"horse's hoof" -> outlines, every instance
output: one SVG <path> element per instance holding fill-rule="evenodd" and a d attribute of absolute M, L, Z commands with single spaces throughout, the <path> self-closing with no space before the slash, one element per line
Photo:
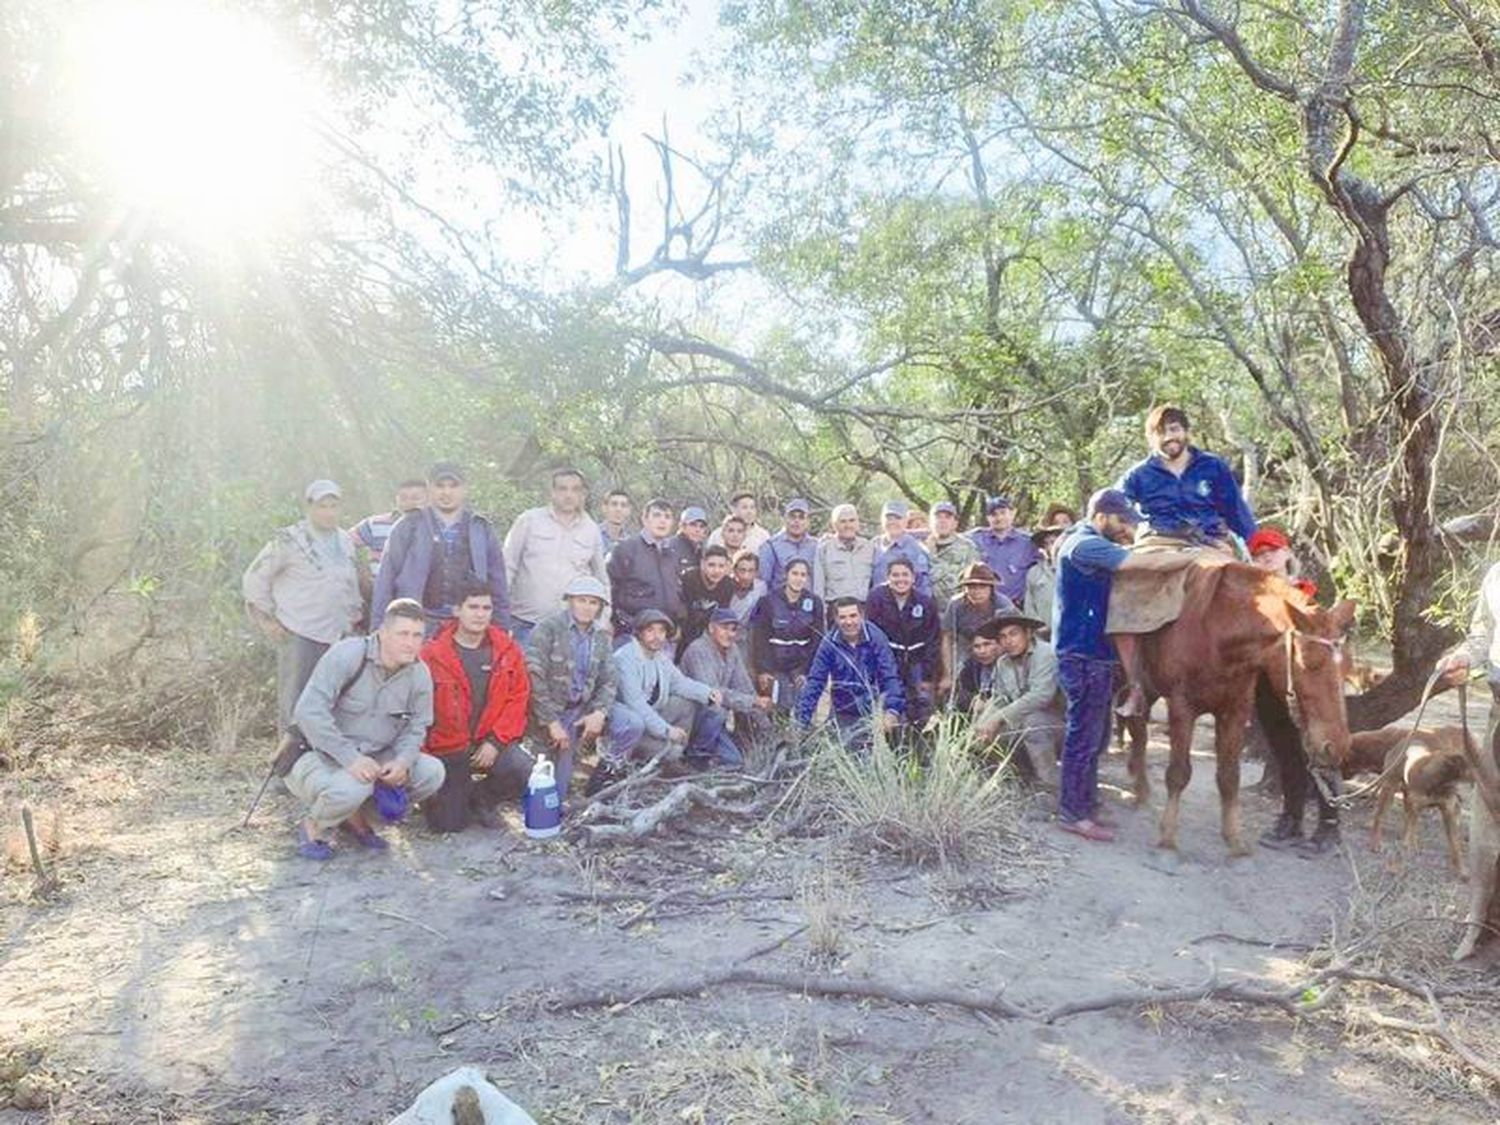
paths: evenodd
<path fill-rule="evenodd" d="M 1253 854 L 1253 848 L 1249 845 L 1242 842 L 1236 842 L 1230 844 L 1228 848 L 1228 854 L 1230 859 L 1248 858 Z"/>

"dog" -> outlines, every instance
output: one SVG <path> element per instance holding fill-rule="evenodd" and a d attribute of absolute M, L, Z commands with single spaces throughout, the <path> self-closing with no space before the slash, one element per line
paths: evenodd
<path fill-rule="evenodd" d="M 1416 850 L 1419 815 L 1425 808 L 1437 808 L 1443 821 L 1451 867 L 1460 879 L 1468 879 L 1457 829 L 1460 809 L 1459 784 L 1474 780 L 1469 760 L 1477 750 L 1474 740 L 1460 727 L 1419 728 L 1411 733 L 1397 725 L 1353 735 L 1345 774 L 1378 769 L 1381 773 L 1376 807 L 1370 830 L 1371 847 L 1378 852 L 1382 845 L 1381 824 L 1387 808 L 1398 792 L 1402 797 L 1405 824 L 1402 840 L 1408 851 Z"/>

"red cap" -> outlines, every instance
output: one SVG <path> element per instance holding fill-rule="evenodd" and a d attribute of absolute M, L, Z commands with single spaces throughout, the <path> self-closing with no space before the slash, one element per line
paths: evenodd
<path fill-rule="evenodd" d="M 1263 551 L 1290 548 L 1290 543 L 1286 534 L 1278 529 L 1268 527 L 1257 530 L 1248 540 L 1247 548 L 1252 557 Z"/>

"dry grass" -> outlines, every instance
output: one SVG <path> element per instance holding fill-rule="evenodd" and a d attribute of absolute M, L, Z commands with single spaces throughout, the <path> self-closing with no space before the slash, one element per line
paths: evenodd
<path fill-rule="evenodd" d="M 784 1043 L 738 1041 L 722 1031 L 668 1037 L 659 1026 L 650 1027 L 643 1050 L 633 1051 L 628 1059 L 597 1059 L 598 1086 L 592 1095 L 573 1098 L 533 1112 L 542 1125 L 598 1125 L 602 1123 L 678 1122 L 693 1125 L 869 1125 L 899 1121 L 878 1109 L 855 1105 L 837 1089 L 843 1081 L 825 1057 L 804 1062 Z"/>
<path fill-rule="evenodd" d="M 1030 836 L 1020 828 L 1025 798 L 1007 762 L 983 763 L 965 722 L 949 716 L 933 731 L 926 759 L 893 745 L 879 732 L 868 755 L 851 754 L 829 736 L 816 748 L 808 799 L 829 809 L 850 831 L 856 840 L 916 865 L 960 866 L 1001 863 L 1030 851 Z"/>
<path fill-rule="evenodd" d="M 847 951 L 849 926 L 857 910 L 858 898 L 854 881 L 832 862 L 825 862 L 817 871 L 801 880 L 796 891 L 796 900 L 808 924 L 806 940 L 813 961 L 827 963 L 836 960 Z"/>

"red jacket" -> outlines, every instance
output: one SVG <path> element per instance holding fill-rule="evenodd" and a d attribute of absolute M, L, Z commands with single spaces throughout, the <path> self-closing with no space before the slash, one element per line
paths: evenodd
<path fill-rule="evenodd" d="M 454 640 L 458 622 L 449 620 L 423 647 L 419 656 L 429 669 L 433 680 L 433 719 L 423 749 L 431 755 L 448 756 L 460 753 L 488 738 L 502 747 L 518 740 L 526 728 L 530 691 L 529 679 L 523 651 L 503 629 L 491 624 L 488 634 L 491 650 L 491 670 L 486 705 L 471 739 L 469 727 L 472 693 Z"/>

